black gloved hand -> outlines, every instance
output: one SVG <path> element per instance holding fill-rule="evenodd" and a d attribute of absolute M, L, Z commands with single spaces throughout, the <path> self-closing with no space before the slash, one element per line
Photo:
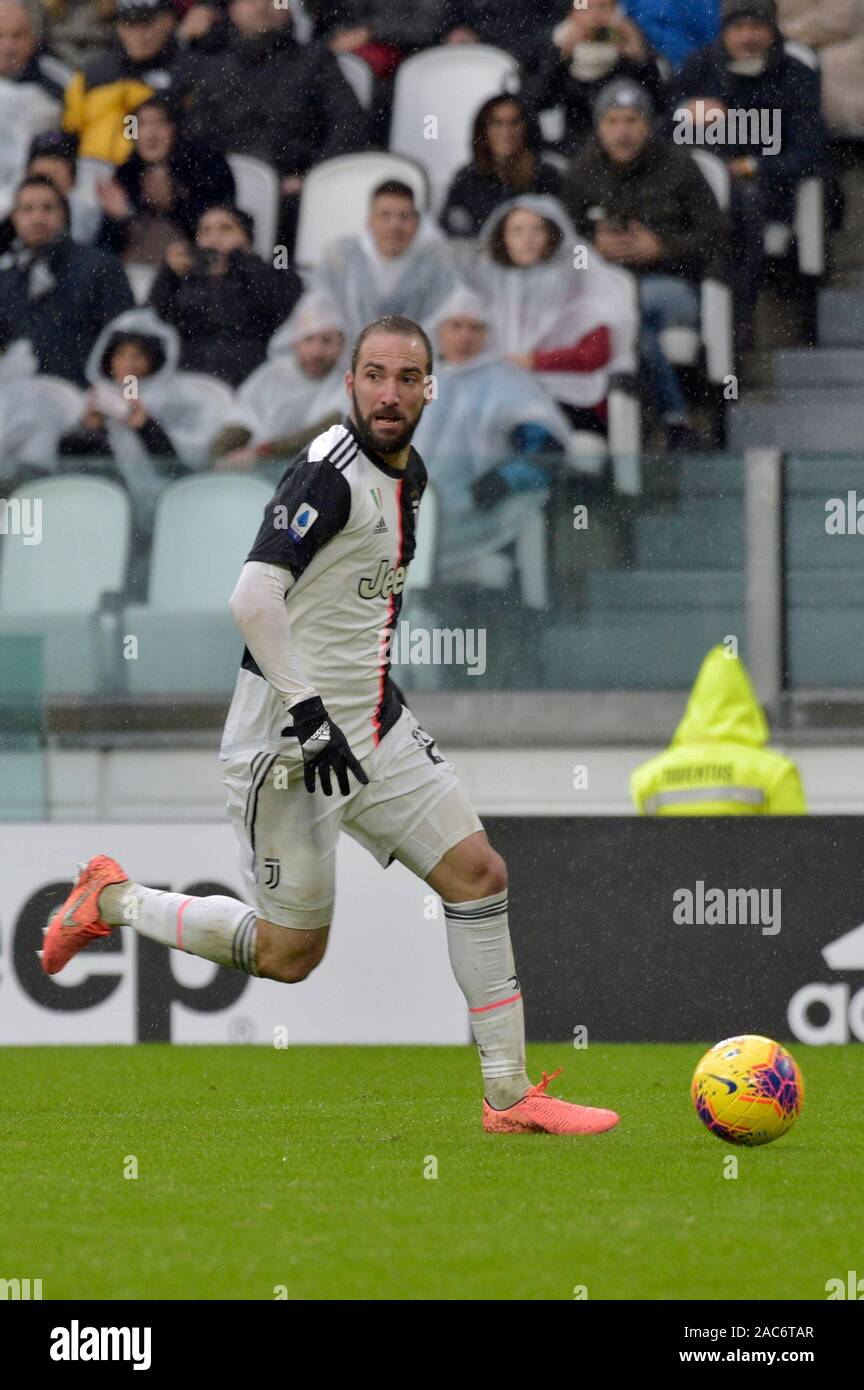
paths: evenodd
<path fill-rule="evenodd" d="M 294 732 L 298 738 L 304 762 L 304 780 L 307 791 L 314 794 L 317 769 L 322 790 L 326 796 L 332 795 L 331 770 L 335 775 L 340 791 L 344 796 L 349 794 L 348 770 L 350 770 L 362 785 L 368 784 L 368 778 L 361 765 L 354 756 L 343 733 L 330 718 L 320 698 L 316 696 L 297 704 L 290 712 L 294 722 L 293 729 L 282 730 L 283 734 Z"/>

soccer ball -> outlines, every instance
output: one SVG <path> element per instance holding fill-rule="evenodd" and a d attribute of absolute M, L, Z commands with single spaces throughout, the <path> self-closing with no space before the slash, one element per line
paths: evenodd
<path fill-rule="evenodd" d="M 793 1125 L 803 1107 L 804 1085 L 800 1070 L 790 1053 L 773 1040 L 757 1035 L 745 1035 L 720 1041 L 702 1057 L 693 1076 L 691 1095 L 697 1115 L 709 1131 L 725 1142 L 748 1146 L 760 1146 L 779 1138 Z"/>

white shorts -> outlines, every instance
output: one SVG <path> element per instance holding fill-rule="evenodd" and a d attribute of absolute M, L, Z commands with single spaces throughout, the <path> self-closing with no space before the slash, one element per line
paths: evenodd
<path fill-rule="evenodd" d="M 350 794 L 342 796 L 333 777 L 333 796 L 325 797 L 317 780 L 314 794 L 306 791 L 300 749 L 233 758 L 226 763 L 223 779 L 228 792 L 227 808 L 238 839 L 240 866 L 247 897 L 262 919 L 287 927 L 304 930 L 325 928 L 331 922 L 335 892 L 335 846 L 341 829 L 362 845 L 386 868 L 395 858 L 424 880 L 450 848 L 483 826 L 450 765 L 407 708 L 362 765 L 370 781 L 364 787 L 349 773 Z"/>

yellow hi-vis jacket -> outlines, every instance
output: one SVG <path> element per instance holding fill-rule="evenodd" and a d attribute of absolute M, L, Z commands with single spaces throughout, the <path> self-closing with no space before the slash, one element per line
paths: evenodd
<path fill-rule="evenodd" d="M 638 811 L 642 814 L 672 816 L 752 815 L 799 815 L 807 812 L 798 770 L 791 760 L 764 747 L 769 737 L 769 727 L 741 659 L 729 658 L 724 647 L 718 645 L 707 654 L 692 690 L 685 714 L 668 749 L 636 769 L 631 778 L 631 792 Z"/>

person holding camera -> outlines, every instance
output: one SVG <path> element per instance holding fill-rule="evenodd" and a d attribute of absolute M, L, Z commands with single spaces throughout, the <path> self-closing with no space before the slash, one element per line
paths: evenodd
<path fill-rule="evenodd" d="M 286 319 L 302 291 L 302 283 L 293 266 L 275 270 L 252 250 L 254 226 L 252 216 L 235 206 L 226 204 L 205 209 L 198 221 L 194 245 L 179 239 L 168 246 L 163 264 L 152 287 L 149 302 L 163 321 L 177 328 L 181 341 L 180 369 L 212 374 L 236 388 L 265 359 L 268 342 L 278 325 Z"/>
<path fill-rule="evenodd" d="M 643 85 L 657 111 L 662 110 L 664 79 L 656 57 L 638 26 L 625 16 L 616 0 L 583 0 L 551 33 L 544 35 L 523 65 L 521 95 L 535 115 L 550 108 L 561 107 L 564 120 L 563 134 L 555 143 L 555 149 L 569 157 L 577 156 L 592 131 L 592 114 L 594 101 L 608 82 L 625 77 Z"/>

